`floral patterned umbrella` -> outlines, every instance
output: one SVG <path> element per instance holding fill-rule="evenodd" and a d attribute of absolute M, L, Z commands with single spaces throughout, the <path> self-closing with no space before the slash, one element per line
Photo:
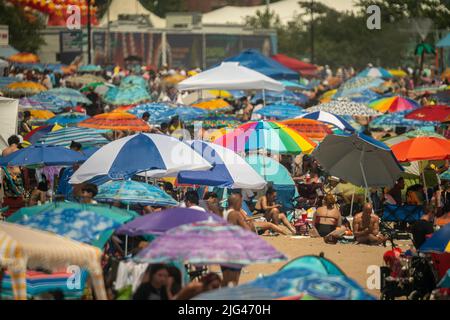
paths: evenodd
<path fill-rule="evenodd" d="M 193 264 L 221 264 L 246 265 L 254 263 L 271 263 L 286 260 L 286 256 L 274 248 L 256 234 L 237 226 L 208 220 L 180 226 L 170 230 L 163 235 L 152 242 L 148 247 L 143 250 L 136 256 L 135 260 L 139 262 L 144 262 L 161 263 L 173 261 L 181 261 Z"/>
<path fill-rule="evenodd" d="M 91 104 L 92 102 L 81 93 L 78 91 L 74 89 L 66 88 L 60 87 L 62 88 L 57 88 L 48 90 L 47 93 L 57 97 L 63 100 L 69 101 L 75 103 Z"/>
<path fill-rule="evenodd" d="M 338 99 L 306 109 L 307 112 L 324 111 L 334 114 L 338 115 L 363 116 L 377 116 L 382 114 L 377 111 L 370 108 L 364 104 L 354 102 L 346 98 L 338 98 Z"/>
<path fill-rule="evenodd" d="M 402 111 L 404 112 L 399 112 L 387 114 L 379 117 L 375 119 L 369 123 L 369 127 L 373 128 L 382 127 L 395 127 L 397 126 L 402 127 L 410 127 L 417 128 L 431 126 L 435 126 L 439 123 L 435 122 L 405 119 L 405 115 L 411 111 Z"/>
<path fill-rule="evenodd" d="M 101 202 L 113 202 L 118 201 L 129 204 L 155 205 L 160 206 L 175 206 L 179 204 L 173 198 L 158 187 L 146 183 L 129 180 L 117 180 L 108 182 L 100 186 L 96 199 Z"/>

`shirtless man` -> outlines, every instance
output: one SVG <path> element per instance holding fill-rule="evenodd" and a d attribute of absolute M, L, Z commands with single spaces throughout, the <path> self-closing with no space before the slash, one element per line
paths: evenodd
<path fill-rule="evenodd" d="M 16 151 L 20 150 L 19 149 L 18 147 L 20 143 L 20 140 L 18 136 L 14 135 L 8 138 L 8 142 L 7 140 L 9 146 L 2 151 L 2 156 L 4 157 L 9 155 Z"/>
<path fill-rule="evenodd" d="M 385 242 L 386 238 L 380 233 L 379 226 L 379 217 L 373 214 L 373 209 L 372 204 L 366 203 L 363 208 L 363 212 L 356 214 L 353 220 L 353 230 L 355 237 L 356 241 L 363 244 L 373 245 L 377 245 Z"/>

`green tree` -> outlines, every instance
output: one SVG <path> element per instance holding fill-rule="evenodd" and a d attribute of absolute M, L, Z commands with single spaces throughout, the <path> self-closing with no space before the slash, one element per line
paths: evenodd
<path fill-rule="evenodd" d="M 10 44 L 19 51 L 36 53 L 40 46 L 45 43 L 40 33 L 41 30 L 45 28 L 45 25 L 42 20 L 37 17 L 31 21 L 29 16 L 26 15 L 22 7 L 6 4 L 5 0 L 0 0 L 0 24 L 9 25 L 9 32 Z"/>
<path fill-rule="evenodd" d="M 278 15 L 273 11 L 269 11 L 267 8 L 262 11 L 261 10 L 257 10 L 255 16 L 249 16 L 245 17 L 245 24 L 252 27 L 256 29 L 264 29 L 277 28 L 281 28 L 281 21 Z"/>

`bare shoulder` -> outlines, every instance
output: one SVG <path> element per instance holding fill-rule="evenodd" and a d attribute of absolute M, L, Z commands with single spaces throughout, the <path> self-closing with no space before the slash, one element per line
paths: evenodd
<path fill-rule="evenodd" d="M 362 218 L 362 213 L 357 213 L 354 217 L 353 219 L 356 220 L 361 220 Z"/>
<path fill-rule="evenodd" d="M 380 220 L 379 216 L 375 215 L 377 214 L 372 214 L 371 216 L 371 220 L 374 222 L 378 222 Z"/>

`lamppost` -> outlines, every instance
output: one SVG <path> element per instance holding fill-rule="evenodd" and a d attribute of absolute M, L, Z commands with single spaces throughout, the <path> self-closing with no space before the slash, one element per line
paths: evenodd
<path fill-rule="evenodd" d="M 311 45 L 310 43 L 311 49 L 311 63 L 314 64 L 315 57 L 314 56 L 314 15 L 313 17 L 314 9 L 314 0 L 311 0 L 311 6 L 310 10 L 311 18 L 310 35 Z"/>
<path fill-rule="evenodd" d="M 87 33 L 88 51 L 88 64 L 91 64 L 91 13 L 90 8 L 91 0 L 86 0 L 87 4 Z"/>

